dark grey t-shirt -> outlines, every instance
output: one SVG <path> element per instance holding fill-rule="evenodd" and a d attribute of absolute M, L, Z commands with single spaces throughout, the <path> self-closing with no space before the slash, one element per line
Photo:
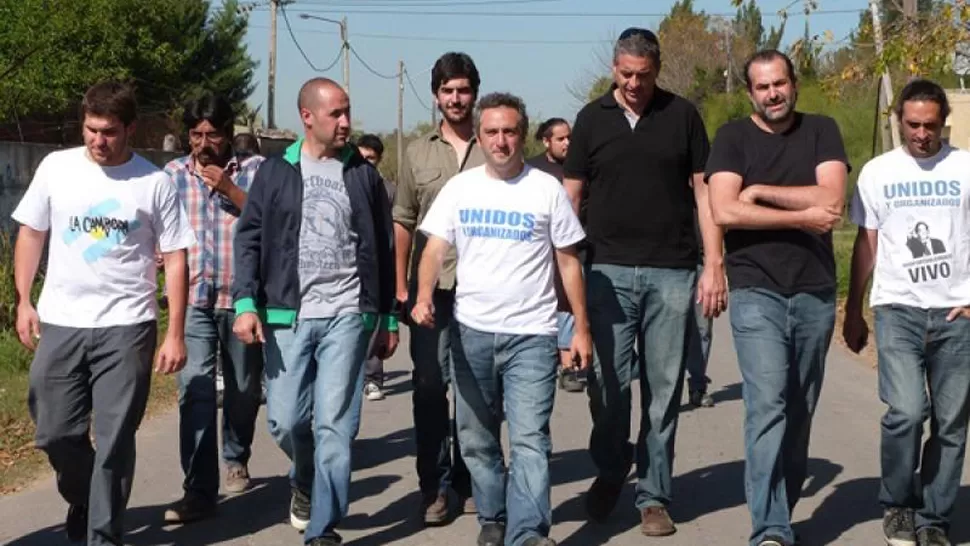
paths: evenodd
<path fill-rule="evenodd" d="M 360 282 L 357 266 L 357 246 L 360 236 L 353 230 L 351 203 L 344 184 L 342 163 L 335 159 L 318 160 L 303 154 L 300 159 L 304 185 L 303 216 L 299 238 L 299 276 L 301 295 L 301 305 L 299 318 L 330 318 L 349 313 L 359 313 Z"/>

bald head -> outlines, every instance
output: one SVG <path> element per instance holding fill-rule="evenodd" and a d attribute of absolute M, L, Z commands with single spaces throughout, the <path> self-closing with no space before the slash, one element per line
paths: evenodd
<path fill-rule="evenodd" d="M 322 97 L 346 97 L 346 94 L 340 85 L 328 78 L 318 77 L 309 80 L 301 87 L 298 99 L 298 109 L 313 109 L 317 107 Z"/>

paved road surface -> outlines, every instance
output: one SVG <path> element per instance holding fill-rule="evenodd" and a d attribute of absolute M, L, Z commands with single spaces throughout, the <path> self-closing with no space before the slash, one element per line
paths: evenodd
<path fill-rule="evenodd" d="M 648 539 L 638 533 L 639 516 L 633 507 L 633 486 L 628 486 L 609 523 L 600 525 L 585 523 L 582 495 L 595 474 L 585 448 L 590 426 L 585 394 L 558 393 L 553 423 L 554 456 L 551 463 L 554 528 L 551 535 L 564 546 L 632 545 L 653 544 L 666 546 L 745 545 L 750 526 L 742 489 L 743 460 L 739 377 L 726 321 L 720 320 L 717 325 L 710 374 L 714 380 L 717 408 L 683 411 L 678 435 L 673 515 L 680 532 L 667 539 Z M 878 466 L 878 422 L 883 408 L 875 393 L 876 373 L 836 346 L 829 357 L 824 389 L 813 433 L 810 473 L 803 500 L 796 509 L 795 522 L 806 546 L 882 544 L 879 521 L 881 514 L 876 502 Z M 134 490 L 128 513 L 128 544 L 135 546 L 258 545 L 302 545 L 301 536 L 287 525 L 288 495 L 285 458 L 266 433 L 264 415 L 261 419 L 251 466 L 255 487 L 243 495 L 222 499 L 218 518 L 182 527 L 162 524 L 163 505 L 179 497 L 181 480 L 177 450 L 177 412 L 171 412 L 146 423 L 139 435 L 139 455 Z M 419 502 L 414 467 L 408 361 L 404 350 L 389 363 L 389 396 L 383 402 L 365 402 L 361 434 L 355 449 L 351 513 L 340 529 L 348 546 L 401 546 L 474 545 L 478 528 L 474 517 L 464 516 L 449 527 L 423 530 L 416 519 Z M 26 491 L 0 499 L 0 543 L 21 546 L 66 546 L 61 527 L 66 507 L 48 476 Z M 953 534 L 956 544 L 970 544 L 970 523 L 962 516 L 970 506 L 970 494 L 964 481 Z"/>

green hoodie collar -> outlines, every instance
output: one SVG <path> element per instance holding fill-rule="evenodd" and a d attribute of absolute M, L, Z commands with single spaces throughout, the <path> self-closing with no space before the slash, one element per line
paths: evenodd
<path fill-rule="evenodd" d="M 301 154 L 301 148 L 305 138 L 301 137 L 287 148 L 284 153 L 284 160 L 294 166 L 299 165 Z M 340 159 L 345 168 L 351 159 L 355 154 L 357 150 L 355 145 L 349 143 L 341 150 Z"/>

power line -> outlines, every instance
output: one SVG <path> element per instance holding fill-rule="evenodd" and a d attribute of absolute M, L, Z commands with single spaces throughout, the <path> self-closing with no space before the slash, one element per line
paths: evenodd
<path fill-rule="evenodd" d="M 284 22 L 294 44 L 306 62 L 314 71 L 321 72 L 326 72 L 332 69 L 339 61 L 344 47 L 347 47 L 347 44 L 343 44 L 332 62 L 327 67 L 322 69 L 315 66 L 303 49 L 298 41 L 289 21 L 285 8 L 281 4 L 280 7 Z"/>
<path fill-rule="evenodd" d="M 431 112 L 431 109 L 421 98 L 411 78 L 409 71 L 405 69 L 404 74 L 407 80 L 409 87 L 414 95 L 419 104 L 427 110 Z"/>
<path fill-rule="evenodd" d="M 379 72 L 374 69 L 364 61 L 354 48 L 348 44 L 347 46 L 350 50 L 354 57 L 370 72 L 376 76 L 383 79 L 394 79 L 398 77 L 398 74 L 388 75 L 383 74 Z"/>
<path fill-rule="evenodd" d="M 312 2 L 314 1 L 302 0 L 305 4 L 329 8 L 337 8 L 341 6 L 350 6 L 367 8 L 376 7 L 391 7 L 395 8 L 408 7 L 455 7 L 473 5 L 492 5 L 511 4 L 516 5 L 538 3 L 560 2 L 562 0 L 471 0 L 464 2 L 457 2 L 453 0 L 444 0 L 436 2 L 428 0 L 419 0 L 395 2 L 386 2 L 379 0 L 337 1 L 322 3 Z"/>
<path fill-rule="evenodd" d="M 355 38 L 398 40 L 407 41 L 421 41 L 477 43 L 504 44 L 514 45 L 523 44 L 545 44 L 556 45 L 612 43 L 611 39 L 587 40 L 552 40 L 530 39 L 507 39 L 455 37 L 399 35 L 388 34 L 354 33 Z M 337 32 L 312 29 L 295 28 L 295 32 L 334 35 Z M 268 28 L 268 26 L 250 24 L 249 28 Z"/>
<path fill-rule="evenodd" d="M 561 12 L 557 11 L 539 12 L 500 12 L 478 11 L 446 11 L 379 9 L 375 10 L 357 9 L 321 8 L 304 8 L 307 12 L 357 14 L 387 15 L 430 16 L 462 16 L 485 17 L 580 17 L 584 18 L 623 17 L 666 17 L 670 13 L 648 13 L 638 12 L 616 13 L 590 12 Z M 765 17 L 791 18 L 799 16 L 847 14 L 857 14 L 866 11 L 866 9 L 851 9 L 814 10 L 808 13 L 768 13 L 761 15 Z M 735 17 L 736 13 L 704 13 L 713 17 Z"/>

